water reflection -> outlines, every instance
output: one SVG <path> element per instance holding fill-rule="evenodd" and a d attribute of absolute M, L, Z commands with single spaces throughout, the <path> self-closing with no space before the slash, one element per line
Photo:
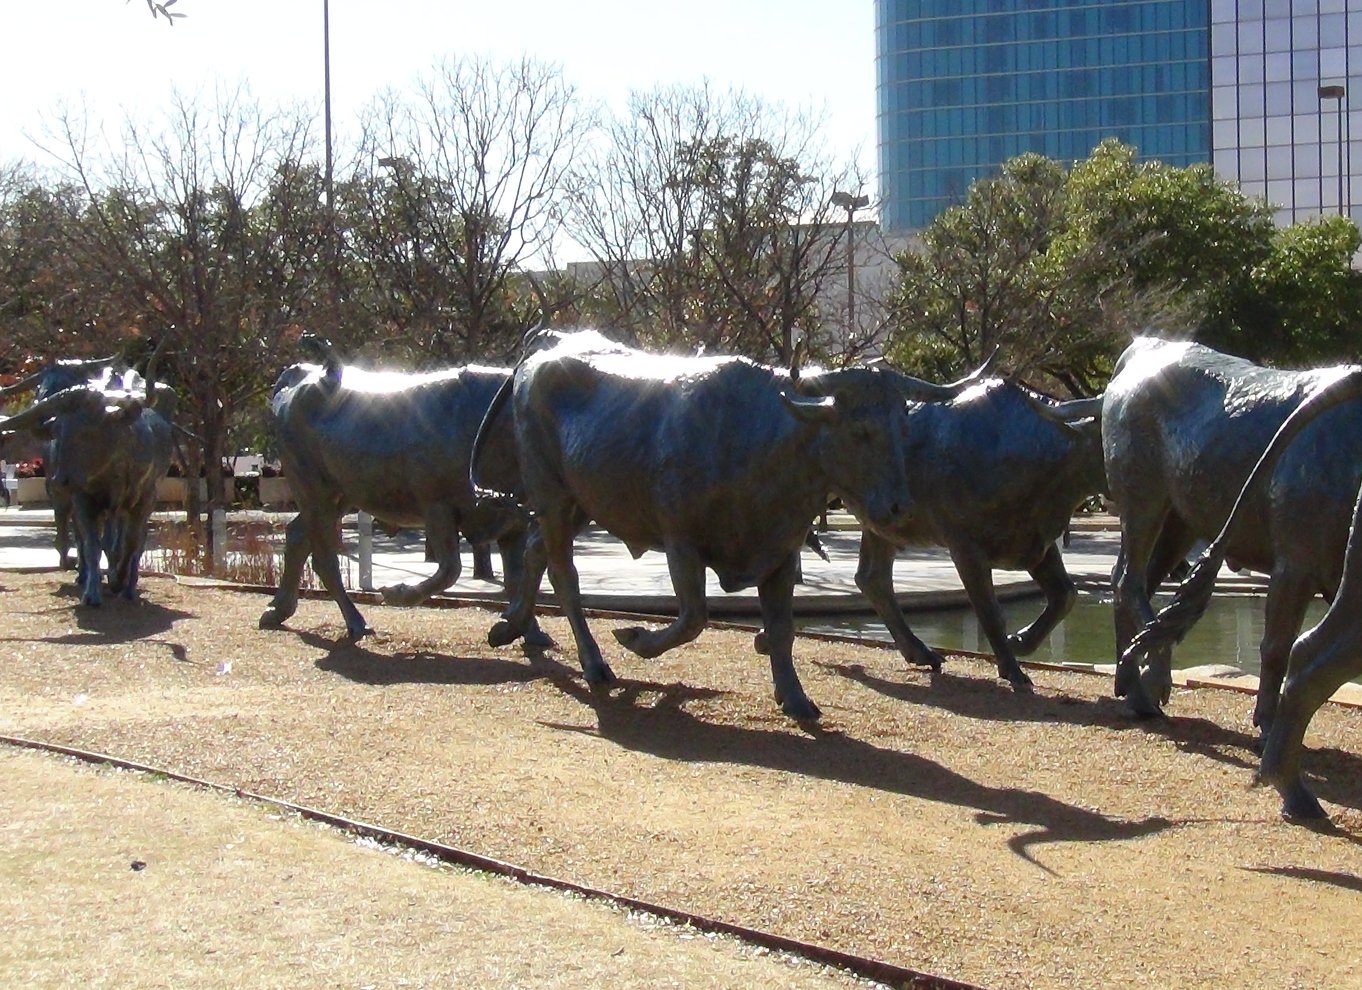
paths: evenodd
<path fill-rule="evenodd" d="M 1173 652 L 1175 667 L 1227 664 L 1255 674 L 1259 666 L 1259 643 L 1263 635 L 1264 599 L 1261 595 L 1217 595 L 1199 622 Z M 1028 660 L 1055 661 L 1110 664 L 1115 661 L 1115 643 L 1110 595 L 1082 594 L 1071 613 Z M 987 653 L 992 651 L 970 608 L 956 608 L 947 610 L 909 613 L 908 620 L 915 633 L 928 644 L 944 650 L 958 649 Z M 807 617 L 799 621 L 801 629 L 849 634 L 887 640 L 890 636 L 875 616 L 838 616 L 834 617 Z M 1009 630 L 1015 631 L 1034 619 L 1041 607 L 1040 600 L 1024 600 L 1003 605 Z M 1327 605 L 1318 598 L 1310 605 L 1303 629 L 1312 627 L 1322 616 Z M 1166 597 L 1156 601 L 1156 609 L 1166 603 Z"/>

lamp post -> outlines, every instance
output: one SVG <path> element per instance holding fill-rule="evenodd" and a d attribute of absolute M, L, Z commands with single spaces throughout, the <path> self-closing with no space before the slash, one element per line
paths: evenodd
<path fill-rule="evenodd" d="M 1321 102 L 1321 119 L 1323 101 L 1329 99 L 1336 100 L 1337 114 L 1336 136 L 1338 164 L 1338 199 L 1340 216 L 1345 215 L 1345 176 L 1343 146 L 1343 102 L 1346 95 L 1346 87 L 1341 84 L 1320 85 L 1317 92 Z M 1323 133 L 1321 129 L 1320 141 L 1322 162 Z"/>
<path fill-rule="evenodd" d="M 842 191 L 834 191 L 830 200 L 833 205 L 845 208 L 847 213 L 846 225 L 847 247 L 847 324 L 849 330 L 854 329 L 855 323 L 854 315 L 855 309 L 855 258 L 854 215 L 857 210 L 868 206 L 870 198 L 866 195 L 855 195 Z"/>

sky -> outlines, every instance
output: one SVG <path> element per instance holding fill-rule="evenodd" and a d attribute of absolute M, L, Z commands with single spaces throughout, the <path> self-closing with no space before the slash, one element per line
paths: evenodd
<path fill-rule="evenodd" d="M 474 3 L 457 0 L 330 0 L 331 90 L 336 141 L 374 94 L 386 88 L 406 89 L 417 75 L 445 56 L 478 55 L 511 60 L 526 55 L 561 67 L 564 75 L 583 95 L 620 107 L 631 90 L 707 81 L 721 88 L 732 86 L 774 103 L 826 115 L 828 146 L 874 174 L 875 93 L 873 0 L 689 0 L 671 4 L 637 0 L 522 0 Z M 63 104 L 116 131 L 124 118 L 155 120 L 171 91 L 212 94 L 217 86 L 232 88 L 244 80 L 262 103 L 304 103 L 321 111 L 323 87 L 323 0 L 177 0 L 171 9 L 187 15 L 172 26 L 150 14 L 144 0 L 0 0 L 0 36 L 7 40 L 0 71 L 0 162 L 45 159 L 39 147 L 54 115 Z"/>

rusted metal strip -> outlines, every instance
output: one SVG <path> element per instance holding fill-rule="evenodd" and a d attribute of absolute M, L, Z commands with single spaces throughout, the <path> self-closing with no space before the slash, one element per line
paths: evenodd
<path fill-rule="evenodd" d="M 816 963 L 837 967 L 855 975 L 903 990 L 984 990 L 977 986 L 894 964 L 649 902 L 644 900 L 542 874 L 517 865 L 455 847 L 309 807 L 122 758 L 38 740 L 0 735 L 0 743 L 15 747 L 62 755 L 90 763 L 158 776 L 203 789 L 273 806 L 355 835 L 424 852 L 450 864 L 503 876 L 524 884 L 560 890 L 645 913 L 704 932 L 729 936 L 750 944 L 795 955 Z"/>

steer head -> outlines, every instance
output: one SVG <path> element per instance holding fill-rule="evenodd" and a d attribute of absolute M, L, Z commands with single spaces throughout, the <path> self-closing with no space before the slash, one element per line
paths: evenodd
<path fill-rule="evenodd" d="M 817 435 L 812 449 L 827 489 L 838 496 L 866 527 L 889 538 L 906 510 L 908 490 L 905 460 L 907 433 L 906 403 L 895 373 L 876 367 L 804 374 L 795 386 L 799 394 L 785 396 L 786 405 L 800 421 L 816 425 Z"/>

